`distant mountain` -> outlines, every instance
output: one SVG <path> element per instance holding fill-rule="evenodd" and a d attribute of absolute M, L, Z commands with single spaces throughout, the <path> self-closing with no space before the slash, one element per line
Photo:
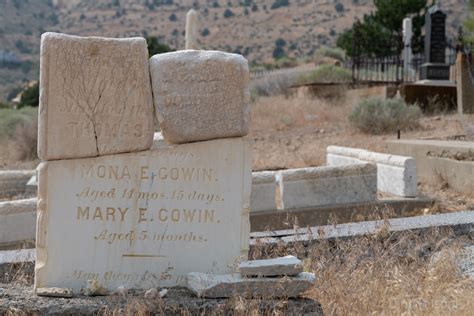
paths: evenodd
<path fill-rule="evenodd" d="M 291 57 L 303 57 L 312 55 L 319 46 L 333 46 L 339 33 L 352 25 L 356 17 L 360 17 L 374 9 L 372 1 L 356 0 L 147 0 L 0 0 L 0 100 L 6 98 L 9 92 L 26 80 L 37 79 L 38 73 L 40 34 L 45 31 L 54 31 L 84 36 L 91 35 L 114 37 L 143 36 L 157 36 L 163 42 L 176 49 L 183 49 L 186 13 L 191 8 L 195 8 L 199 13 L 199 41 L 202 48 L 241 53 L 251 62 L 271 62 L 277 39 L 282 44 L 285 54 Z M 467 13 L 468 0 L 442 1 L 443 10 L 447 13 L 448 32 L 452 38 Z M 14 62 L 2 62 L 2 56 L 6 56 Z"/>

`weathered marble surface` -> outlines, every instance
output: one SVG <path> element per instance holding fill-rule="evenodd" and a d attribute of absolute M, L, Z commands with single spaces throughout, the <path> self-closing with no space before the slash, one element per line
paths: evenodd
<path fill-rule="evenodd" d="M 117 39 L 94 37 L 80 37 L 54 33 L 44 33 L 41 39 L 40 90 L 38 154 L 42 160 L 88 157 L 150 149 L 153 139 L 153 105 L 149 73 L 147 44 L 144 38 L 131 38 Z"/>
<path fill-rule="evenodd" d="M 8 197 L 12 197 L 16 195 L 25 194 L 26 185 L 29 179 L 35 174 L 35 170 L 4 170 L 0 172 L 0 198 Z"/>
<path fill-rule="evenodd" d="M 388 193 L 404 197 L 417 197 L 417 186 L 416 165 L 415 158 L 388 154 L 378 153 L 356 148 L 333 146 L 327 147 L 327 164 L 331 166 L 338 166 L 368 162 L 377 164 L 377 189 L 382 192 Z"/>
<path fill-rule="evenodd" d="M 372 201 L 376 200 L 377 186 L 377 168 L 375 164 L 365 163 L 355 164 L 356 165 L 314 167 L 284 170 L 277 173 L 276 180 L 278 186 L 276 200 L 278 209 L 284 210 L 289 209 L 321 206 Z"/>
<path fill-rule="evenodd" d="M 249 219 L 251 180 L 250 147 L 244 138 L 230 138 L 182 145 L 169 148 L 91 158 L 44 162 L 39 169 L 37 237 L 36 287 L 61 287 L 72 288 L 76 293 L 86 285 L 87 280 L 96 279 L 109 290 L 115 290 L 119 285 L 128 288 L 146 288 L 184 284 L 186 273 L 194 271 L 210 273 L 229 273 L 234 262 L 241 256 L 246 257 L 249 244 Z"/>
<path fill-rule="evenodd" d="M 275 201 L 276 183 L 275 176 L 278 171 L 262 171 L 258 172 L 252 172 L 252 183 L 251 204 L 251 208 L 252 212 L 267 211 L 273 211 L 277 209 Z"/>
<path fill-rule="evenodd" d="M 150 68 L 154 98 L 158 119 L 163 137 L 167 142 L 176 144 L 220 138 L 244 136 L 248 134 L 250 110 L 249 73 L 247 60 L 240 55 L 214 51 L 185 50 L 181 51 L 156 55 L 150 59 Z"/>
<path fill-rule="evenodd" d="M 297 275 L 303 271 L 303 266 L 302 261 L 297 258 L 290 255 L 288 256 L 270 259 L 266 259 L 245 261 L 239 264 L 239 267 L 238 267 L 240 275 L 245 277 L 258 276 L 266 277 L 267 276 L 293 276 Z"/>
<path fill-rule="evenodd" d="M 187 13 L 186 18 L 185 42 L 185 48 L 186 50 L 193 49 L 198 49 L 197 36 L 198 38 L 198 17 L 197 13 L 194 9 L 190 9 Z"/>
<path fill-rule="evenodd" d="M 0 202 L 0 246 L 30 240 L 34 240 L 35 236 L 36 206 L 36 198 L 27 199 L 8 201 Z"/>
<path fill-rule="evenodd" d="M 69 298 L 73 297 L 73 293 L 71 289 L 63 288 L 52 287 L 50 288 L 37 288 L 35 293 L 39 296 L 54 297 L 60 297 Z"/>
<path fill-rule="evenodd" d="M 187 275 L 187 287 L 199 297 L 212 298 L 226 298 L 231 297 L 258 298 L 262 297 L 267 298 L 292 298 L 297 297 L 312 286 L 315 281 L 315 277 L 314 273 L 303 272 L 294 277 L 272 278 L 245 278 L 237 274 L 215 275 L 194 272 Z"/>

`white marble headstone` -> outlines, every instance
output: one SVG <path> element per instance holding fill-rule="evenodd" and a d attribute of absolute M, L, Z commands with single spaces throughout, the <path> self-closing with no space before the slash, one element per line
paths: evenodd
<path fill-rule="evenodd" d="M 39 169 L 39 191 L 37 233 L 37 254 L 35 287 L 66 287 L 78 292 L 86 285 L 87 280 L 95 279 L 111 291 L 122 285 L 126 288 L 147 288 L 180 285 L 184 284 L 186 274 L 190 272 L 214 273 L 219 274 L 231 272 L 239 256 L 247 257 L 249 238 L 249 205 L 251 185 L 251 171 L 250 148 L 243 138 L 229 138 L 138 152 L 90 158 L 44 162 Z"/>

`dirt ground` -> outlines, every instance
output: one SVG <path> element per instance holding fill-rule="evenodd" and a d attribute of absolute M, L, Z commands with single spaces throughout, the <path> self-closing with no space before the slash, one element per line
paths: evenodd
<path fill-rule="evenodd" d="M 378 135 L 365 134 L 352 127 L 348 119 L 349 114 L 353 106 L 358 102 L 357 98 L 350 99 L 342 93 L 340 98 L 331 100 L 305 97 L 295 97 L 287 98 L 283 96 L 269 97 L 262 97 L 256 100 L 252 106 L 252 117 L 250 137 L 253 145 L 253 170 L 285 169 L 325 165 L 327 146 L 335 145 L 361 148 L 379 152 L 385 152 L 385 140 L 397 139 L 397 131 L 388 134 Z M 449 136 L 466 134 L 457 112 L 450 112 L 422 116 L 420 127 L 414 130 L 401 130 L 401 139 L 445 139 Z M 451 190 L 444 182 L 434 186 L 419 182 L 419 190 L 421 194 L 435 198 L 439 202 L 427 213 L 474 209 L 474 198 L 469 197 Z M 474 115 L 463 118 L 474 123 Z"/>

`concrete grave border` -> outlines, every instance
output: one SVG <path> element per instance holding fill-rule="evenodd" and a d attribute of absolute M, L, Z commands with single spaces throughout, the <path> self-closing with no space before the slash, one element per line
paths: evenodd
<path fill-rule="evenodd" d="M 336 166 L 366 162 L 377 163 L 377 189 L 382 192 L 388 193 L 403 197 L 417 197 L 417 185 L 416 166 L 415 159 L 411 157 L 398 156 L 394 155 L 371 152 L 366 150 L 347 147 L 333 146 L 327 147 L 327 165 Z"/>

